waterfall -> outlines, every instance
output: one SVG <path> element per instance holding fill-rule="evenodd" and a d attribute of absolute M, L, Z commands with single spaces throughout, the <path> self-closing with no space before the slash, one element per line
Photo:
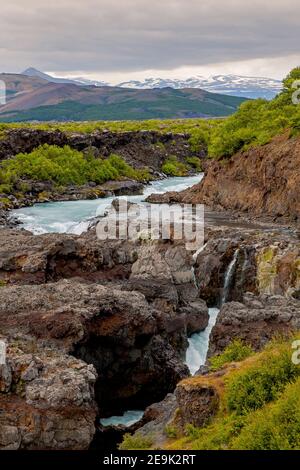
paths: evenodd
<path fill-rule="evenodd" d="M 204 244 L 194 253 L 192 258 L 193 258 L 194 263 L 195 265 L 198 256 L 205 248 L 207 244 L 208 243 Z M 196 278 L 194 264 L 191 268 L 192 278 L 194 284 L 197 290 L 199 289 L 198 283 Z"/>
<path fill-rule="evenodd" d="M 206 329 L 202 332 L 193 334 L 189 339 L 189 344 L 186 355 L 186 363 L 190 370 L 191 374 L 195 374 L 200 367 L 200 366 L 205 364 L 207 358 L 207 354 L 209 346 L 209 342 L 210 334 L 217 320 L 219 312 L 219 308 L 209 308 L 209 323 Z M 239 249 L 237 249 L 226 271 L 224 279 L 224 287 L 221 302 L 221 306 L 225 303 L 228 297 L 233 275 L 234 275 L 239 253 Z M 192 275 L 196 286 L 197 286 L 197 282 L 194 271 L 194 267 L 192 267 Z"/>
<path fill-rule="evenodd" d="M 236 249 L 234 256 L 227 269 L 225 274 L 223 291 L 221 301 L 221 306 L 227 301 L 231 284 L 232 279 L 235 272 L 236 265 L 239 253 L 239 249 Z"/>
<path fill-rule="evenodd" d="M 196 262 L 198 255 L 204 250 L 207 245 L 207 244 L 208 243 L 204 244 L 193 254 L 193 260 Z"/>
<path fill-rule="evenodd" d="M 186 363 L 192 375 L 193 375 L 199 370 L 200 366 L 204 365 L 206 361 L 209 344 L 209 339 L 211 331 L 214 326 L 216 322 L 219 311 L 219 308 L 209 308 L 209 323 L 206 329 L 198 333 L 193 334 L 188 340 L 189 344 L 186 354 Z"/>

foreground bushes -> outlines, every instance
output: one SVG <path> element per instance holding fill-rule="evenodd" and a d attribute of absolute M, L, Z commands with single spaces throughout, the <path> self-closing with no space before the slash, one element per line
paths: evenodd
<path fill-rule="evenodd" d="M 196 428 L 190 425 L 185 429 L 185 435 L 169 444 L 167 448 L 176 449 L 213 450 L 229 449 L 242 450 L 300 450 L 300 366 L 293 365 L 291 342 L 277 341 L 267 346 L 262 353 L 247 352 L 252 355 L 242 362 L 238 368 L 228 368 L 229 372 L 225 377 L 219 412 L 212 420 L 210 424 L 202 428 Z M 222 363 L 221 357 L 239 354 L 246 351 L 241 344 L 237 343 L 220 356 L 218 366 Z"/>
<path fill-rule="evenodd" d="M 235 339 L 227 347 L 222 354 L 212 357 L 209 362 L 210 364 L 210 370 L 215 371 L 219 369 L 226 364 L 235 361 L 241 361 L 248 357 L 254 353 L 252 348 L 239 339 Z"/>
<path fill-rule="evenodd" d="M 52 181 L 55 185 L 62 186 L 71 184 L 78 185 L 83 185 L 90 181 L 100 184 L 106 181 L 119 179 L 123 177 L 139 180 L 149 180 L 149 175 L 147 170 L 135 170 L 120 157 L 116 155 L 112 155 L 107 159 L 95 158 L 92 154 L 86 155 L 67 146 L 62 147 L 52 146 L 46 144 L 36 149 L 32 152 L 28 154 L 21 153 L 12 158 L 1 163 L 0 172 L 0 191 L 7 193 L 11 191 L 15 183 L 21 179 L 27 179 L 41 181 Z"/>

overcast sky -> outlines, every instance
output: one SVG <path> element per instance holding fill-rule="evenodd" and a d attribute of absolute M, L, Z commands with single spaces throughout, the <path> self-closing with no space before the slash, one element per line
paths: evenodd
<path fill-rule="evenodd" d="M 216 73 L 231 73 L 282 78 L 293 66 L 300 65 L 299 39 L 300 9 L 300 0 L 58 0 L 0 0 L 0 36 L 1 72 L 19 72 L 30 66 L 62 76 L 83 75 L 112 82 L 148 76 L 176 77 L 181 78 L 196 74 L 209 75 Z"/>

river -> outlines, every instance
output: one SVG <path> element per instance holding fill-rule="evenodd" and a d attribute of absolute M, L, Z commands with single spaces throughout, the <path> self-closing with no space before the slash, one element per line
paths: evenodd
<path fill-rule="evenodd" d="M 39 203 L 32 206 L 15 210 L 11 213 L 22 223 L 24 228 L 36 234 L 41 234 L 54 232 L 59 233 L 67 233 L 80 234 L 87 229 L 91 220 L 96 216 L 102 215 L 116 197 L 108 197 L 100 199 Z M 129 202 L 142 203 L 147 196 L 153 193 L 161 194 L 170 191 L 180 191 L 199 183 L 203 177 L 203 173 L 195 176 L 181 177 L 173 177 L 155 181 L 146 186 L 142 195 L 134 196 L 125 196 Z"/>
<path fill-rule="evenodd" d="M 94 217 L 104 214 L 106 210 L 111 204 L 115 197 L 107 197 L 99 199 L 71 201 L 53 202 L 36 204 L 30 207 L 23 208 L 13 211 L 13 215 L 22 223 L 24 228 L 36 234 L 55 233 L 67 233 L 80 234 L 86 230 Z M 203 332 L 192 335 L 189 341 L 189 345 L 186 355 L 186 362 L 192 375 L 205 363 L 208 349 L 210 332 L 216 320 L 218 312 L 217 308 L 209 309 L 210 318 L 208 326 Z M 190 187 L 200 182 L 204 174 L 199 174 L 195 176 L 181 177 L 172 177 L 161 180 L 155 181 L 146 186 L 142 195 L 126 197 L 129 202 L 142 203 L 149 194 L 156 193 L 160 194 L 170 191 L 181 191 Z M 143 410 L 128 410 L 121 416 L 114 416 L 100 421 L 105 426 L 123 424 L 121 425 L 129 426 L 142 418 Z"/>

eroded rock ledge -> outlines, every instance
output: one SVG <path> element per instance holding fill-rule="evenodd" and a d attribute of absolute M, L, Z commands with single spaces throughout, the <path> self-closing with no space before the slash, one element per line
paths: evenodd
<path fill-rule="evenodd" d="M 87 448 L 91 442 L 95 431 L 95 416 L 106 416 L 128 408 L 145 407 L 174 389 L 178 381 L 189 374 L 183 358 L 187 343 L 187 335 L 205 328 L 208 322 L 208 312 L 205 302 L 201 301 L 193 282 L 191 271 L 192 257 L 181 242 L 98 242 L 93 230 L 80 237 L 76 236 L 54 234 L 35 236 L 25 231 L 1 230 L 0 257 L 1 298 L 0 307 L 0 335 L 8 343 L 8 368 L 1 368 L 1 385 L 0 406 L 4 411 L 0 416 L 3 433 L 0 437 L 0 448 Z M 24 407 L 19 419 L 13 415 L 14 407 Z M 20 362 L 21 373 L 17 371 L 16 361 Z"/>
<path fill-rule="evenodd" d="M 299 265 L 299 240 L 296 233 L 244 231 L 238 234 L 231 229 L 209 228 L 206 234 L 207 244 L 194 260 L 191 252 L 187 252 L 183 242 L 170 240 L 162 241 L 143 240 L 99 242 L 93 229 L 81 236 L 57 234 L 36 236 L 21 230 L 0 230 L 0 335 L 8 344 L 8 367 L 1 368 L 0 421 L 3 431 L 0 440 L 1 448 L 88 448 L 94 436 L 96 417 L 110 415 L 130 408 L 145 407 L 173 391 L 180 380 L 189 374 L 183 361 L 188 335 L 205 328 L 209 319 L 204 299 L 213 305 L 222 294 L 225 274 L 233 258 L 237 254 L 227 299 L 212 334 L 210 354 L 220 352 L 234 337 L 241 336 L 258 349 L 276 333 L 288 333 L 299 326 L 300 307 L 298 298 L 300 286 Z M 197 410 L 190 400 L 195 391 L 182 388 L 168 399 L 172 406 Z M 212 398 L 209 390 L 204 390 L 199 400 L 201 412 L 182 413 L 185 425 L 189 416 L 203 419 L 216 408 L 209 408 Z M 159 418 L 160 428 L 165 425 L 154 405 L 144 417 L 150 427 Z M 14 413 L 15 409 L 23 410 L 19 417 Z M 168 404 L 166 411 L 168 417 L 172 414 Z M 194 263 L 195 280 L 191 270 Z M 165 409 L 164 401 L 158 408 Z"/>
<path fill-rule="evenodd" d="M 225 210 L 263 217 L 270 216 L 276 219 L 285 219 L 299 224 L 300 210 L 300 194 L 299 190 L 300 182 L 300 138 L 289 138 L 285 136 L 279 136 L 269 144 L 251 149 L 248 151 L 236 154 L 230 160 L 223 162 L 213 161 L 208 165 L 204 179 L 198 184 L 180 193 L 172 192 L 161 195 L 152 195 L 148 198 L 149 202 L 203 203 L 216 210 Z"/>

